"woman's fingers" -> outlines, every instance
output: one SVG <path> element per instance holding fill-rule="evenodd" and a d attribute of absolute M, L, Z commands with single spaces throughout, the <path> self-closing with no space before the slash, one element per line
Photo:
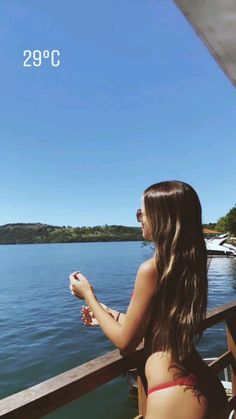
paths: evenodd
<path fill-rule="evenodd" d="M 85 307 L 83 306 L 81 311 L 86 315 L 90 315 L 91 317 L 95 317 L 93 312 L 92 311 L 89 306 Z"/>
<path fill-rule="evenodd" d="M 82 321 L 89 323 L 92 323 L 92 318 L 90 314 L 88 313 L 82 313 Z"/>
<path fill-rule="evenodd" d="M 87 315 L 83 314 L 82 316 L 82 320 L 87 321 L 92 321 L 92 319 L 90 315 Z"/>
<path fill-rule="evenodd" d="M 92 311 L 89 306 L 84 307 L 84 305 L 81 310 L 82 317 L 81 318 L 84 324 L 85 325 L 89 327 L 95 326 L 99 324 L 98 323 Z"/>
<path fill-rule="evenodd" d="M 76 294 L 76 290 L 72 284 L 70 284 L 69 287 L 72 295 L 75 295 Z"/>
<path fill-rule="evenodd" d="M 92 311 L 89 306 L 82 306 L 81 313 L 82 314 L 81 319 L 85 326 L 93 326 L 93 319 L 95 319 L 95 317 Z M 72 279 L 71 283 L 70 283 L 69 287 L 71 294 L 75 296 L 76 297 L 78 296 L 76 288 L 75 289 L 72 282 L 76 280 L 74 275 L 79 272 L 75 272 L 70 275 L 70 280 Z"/>
<path fill-rule="evenodd" d="M 76 272 L 72 272 L 69 276 L 69 278 L 71 282 L 76 281 L 80 281 L 84 282 L 82 281 L 88 282 L 87 278 L 79 271 L 74 271 Z"/>
<path fill-rule="evenodd" d="M 72 285 L 69 285 L 70 291 L 72 295 L 76 295 L 75 294 L 73 290 Z"/>
<path fill-rule="evenodd" d="M 88 318 L 86 318 L 82 317 L 82 320 L 85 326 L 91 326 L 92 325 L 92 321 L 90 317 L 90 319 Z"/>
<path fill-rule="evenodd" d="M 78 273 L 74 272 L 73 273 L 69 275 L 69 279 L 73 284 L 73 281 L 77 281 L 78 279 L 77 274 Z"/>
<path fill-rule="evenodd" d="M 90 308 L 89 307 L 85 307 L 83 306 L 81 310 L 82 316 L 84 319 L 90 319 L 92 318 L 92 314 L 90 313 L 92 313 Z"/>
<path fill-rule="evenodd" d="M 82 323 L 83 322 L 85 326 L 90 326 L 91 324 L 92 323 L 88 320 L 84 319 L 82 319 Z"/>

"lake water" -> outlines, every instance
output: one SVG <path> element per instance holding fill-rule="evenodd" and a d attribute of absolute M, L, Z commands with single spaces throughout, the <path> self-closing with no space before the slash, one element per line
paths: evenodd
<path fill-rule="evenodd" d="M 129 303 L 138 267 L 144 260 L 151 256 L 152 252 L 149 246 L 143 247 L 141 242 L 117 242 L 115 243 L 88 243 L 0 246 L 0 287 L 1 291 L 0 308 L 1 343 L 0 348 L 0 384 L 1 398 L 29 387 L 115 349 L 99 328 L 86 328 L 81 321 L 80 310 L 83 302 L 71 296 L 68 286 L 68 274 L 79 269 L 89 278 L 95 290 L 98 299 L 111 307 L 125 312 Z M 64 418 L 129 419 L 133 418 L 137 412 L 135 403 L 129 399 L 129 390 L 126 377 L 120 377 L 47 416 L 47 418 L 60 419 Z M 236 299 L 236 260 L 229 258 L 212 258 L 209 269 L 209 309 Z M 205 332 L 198 348 L 204 357 L 216 356 L 226 350 L 225 331 L 222 323 Z"/>

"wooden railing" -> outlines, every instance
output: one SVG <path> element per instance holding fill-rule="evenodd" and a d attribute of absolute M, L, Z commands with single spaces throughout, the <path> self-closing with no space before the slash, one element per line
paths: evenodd
<path fill-rule="evenodd" d="M 45 381 L 30 388 L 7 397 L 0 401 L 0 417 L 5 418 L 34 419 L 39 418 L 59 408 L 107 382 L 125 373 L 130 369 L 138 368 L 138 378 L 139 414 L 145 416 L 146 406 L 146 396 L 143 385 L 141 373 L 139 376 L 140 365 L 143 365 L 143 348 L 141 344 L 130 356 L 122 357 L 117 349 L 111 352 Z M 236 301 L 221 306 L 208 312 L 207 318 L 204 325 L 204 329 L 208 328 L 220 322 L 225 321 L 227 332 L 228 350 L 209 366 L 218 373 L 227 366 L 231 365 L 232 389 L 232 396 L 229 402 L 230 410 L 236 409 Z"/>

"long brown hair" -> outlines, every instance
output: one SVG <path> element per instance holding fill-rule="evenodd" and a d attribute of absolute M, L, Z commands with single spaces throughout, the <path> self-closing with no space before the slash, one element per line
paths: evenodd
<path fill-rule="evenodd" d="M 202 230 L 201 205 L 197 194 L 191 186 L 183 182 L 177 181 L 166 181 L 159 183 L 153 184 L 144 191 L 144 206 L 146 215 L 150 228 L 153 241 L 156 247 L 156 256 L 157 281 L 152 300 L 152 315 L 150 324 L 152 336 L 152 351 L 161 350 L 170 352 L 174 361 L 181 362 L 193 350 L 193 339 L 196 334 L 201 335 L 200 329 L 206 314 L 208 285 L 207 280 L 207 259 L 206 248 Z"/>

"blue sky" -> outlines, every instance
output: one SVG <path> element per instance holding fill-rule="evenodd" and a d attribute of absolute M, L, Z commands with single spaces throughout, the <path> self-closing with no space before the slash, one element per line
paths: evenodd
<path fill-rule="evenodd" d="M 162 180 L 177 179 L 191 183 L 199 194 L 203 208 L 203 222 L 214 222 L 236 203 L 235 188 L 236 181 L 235 158 L 235 126 L 236 104 L 235 89 L 175 5 L 171 0 L 95 0 L 91 1 L 79 0 L 58 1 L 2 0 L 0 6 L 0 45 L 1 67 L 0 90 L 0 167 L 1 189 L 0 224 L 16 222 L 39 222 L 57 225 L 70 225 L 75 226 L 113 224 L 136 225 L 135 212 L 140 205 L 140 198 L 144 189 L 151 184 Z M 54 69 L 46 59 L 40 67 L 23 68 L 23 53 L 25 49 L 59 49 L 61 54 L 61 65 Z"/>

